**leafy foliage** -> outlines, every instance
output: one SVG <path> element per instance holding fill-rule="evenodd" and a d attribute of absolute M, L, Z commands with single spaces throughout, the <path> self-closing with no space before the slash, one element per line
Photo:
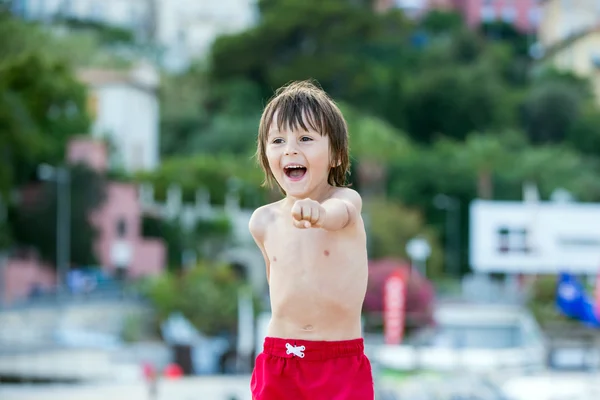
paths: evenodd
<path fill-rule="evenodd" d="M 105 199 L 105 182 L 103 177 L 94 171 L 82 165 L 78 165 L 70 169 L 70 177 L 71 183 L 69 187 L 70 205 L 70 261 L 75 265 L 83 266 L 98 265 L 95 258 L 94 243 L 97 233 L 95 228 L 90 224 L 89 219 L 92 212 L 100 207 Z M 57 186 L 55 182 L 46 182 L 23 193 L 30 198 L 18 209 L 14 211 L 12 224 L 15 240 L 18 244 L 33 246 L 39 251 L 41 258 L 54 265 L 56 260 L 57 198 Z"/>
<path fill-rule="evenodd" d="M 215 265 L 206 263 L 201 264 L 179 276 L 171 273 L 160 276 L 147 283 L 145 291 L 155 308 L 160 319 L 165 319 L 173 312 L 181 312 L 198 329 L 205 335 L 217 335 L 222 333 L 235 331 L 237 322 L 237 298 L 238 290 L 244 286 L 232 268 L 226 265 Z"/>
<path fill-rule="evenodd" d="M 419 211 L 408 208 L 396 202 L 387 201 L 383 199 L 371 199 L 365 205 L 365 211 L 368 218 L 369 244 L 369 255 L 371 259 L 385 258 L 389 257 L 407 260 L 406 245 L 409 240 L 418 236 L 426 237 L 432 248 L 432 253 L 427 265 L 428 278 L 442 277 L 442 261 L 443 253 L 434 230 L 426 226 L 422 215 Z"/>

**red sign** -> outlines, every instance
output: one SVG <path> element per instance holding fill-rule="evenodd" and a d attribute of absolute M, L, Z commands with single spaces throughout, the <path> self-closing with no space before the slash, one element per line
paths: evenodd
<path fill-rule="evenodd" d="M 406 277 L 399 271 L 395 271 L 385 281 L 383 293 L 384 299 L 384 329 L 385 343 L 391 345 L 396 345 L 401 343 L 403 338 L 405 314 L 406 292 Z"/>

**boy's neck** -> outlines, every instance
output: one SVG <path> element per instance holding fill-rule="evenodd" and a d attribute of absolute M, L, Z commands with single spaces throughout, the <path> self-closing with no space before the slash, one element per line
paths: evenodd
<path fill-rule="evenodd" d="M 283 203 L 291 207 L 296 201 L 301 200 L 307 198 L 317 201 L 320 203 L 326 200 L 331 196 L 331 192 L 334 187 L 327 182 L 324 183 L 324 184 L 316 188 L 310 193 L 309 193 L 304 197 L 298 197 L 287 195 Z"/>

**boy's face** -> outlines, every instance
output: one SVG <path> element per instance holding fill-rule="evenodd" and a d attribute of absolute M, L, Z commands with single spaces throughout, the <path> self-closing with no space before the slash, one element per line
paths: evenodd
<path fill-rule="evenodd" d="M 293 130 L 288 126 L 283 126 L 279 131 L 277 127 L 277 115 L 274 116 L 266 142 L 266 154 L 271 172 L 279 184 L 288 196 L 299 198 L 307 197 L 317 189 L 328 184 L 328 177 L 330 169 L 330 150 L 329 137 L 313 130 L 306 131 L 300 127 Z"/>

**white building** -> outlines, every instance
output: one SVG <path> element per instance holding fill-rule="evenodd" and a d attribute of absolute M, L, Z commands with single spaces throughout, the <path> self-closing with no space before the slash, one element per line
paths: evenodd
<path fill-rule="evenodd" d="M 159 78 L 154 68 L 146 64 L 141 64 L 129 71 L 117 71 L 102 69 L 86 69 L 78 71 L 78 78 L 89 87 L 88 102 L 88 109 L 93 119 L 92 133 L 94 137 L 107 138 L 113 147 L 112 152 L 111 167 L 121 169 L 129 173 L 144 170 L 151 170 L 157 167 L 159 163 L 159 103 L 157 93 Z"/>
<path fill-rule="evenodd" d="M 251 27 L 257 20 L 256 0 L 158 0 L 157 9 L 156 40 L 164 51 L 162 58 L 164 66 L 169 69 L 180 69 L 188 65 L 191 59 L 204 56 L 219 35 L 235 33 Z"/>
<path fill-rule="evenodd" d="M 538 39 L 541 45 L 547 48 L 567 39 L 572 38 L 597 26 L 600 24 L 600 1 L 596 0 L 548 0 L 540 2 L 543 18 L 538 29 Z"/>
<path fill-rule="evenodd" d="M 114 26 L 133 30 L 137 39 L 150 39 L 157 45 L 160 51 L 162 64 L 168 69 L 175 70 L 186 68 L 191 60 L 203 57 L 210 48 L 216 37 L 222 34 L 235 33 L 248 28 L 256 23 L 258 17 L 256 0 L 14 0 L 14 12 L 28 19 L 50 21 L 59 17 L 100 22 Z"/>
<path fill-rule="evenodd" d="M 554 274 L 566 272 L 596 276 L 600 267 L 600 203 L 581 203 L 494 201 L 475 200 L 470 205 L 470 263 L 473 270 L 479 273 Z"/>

